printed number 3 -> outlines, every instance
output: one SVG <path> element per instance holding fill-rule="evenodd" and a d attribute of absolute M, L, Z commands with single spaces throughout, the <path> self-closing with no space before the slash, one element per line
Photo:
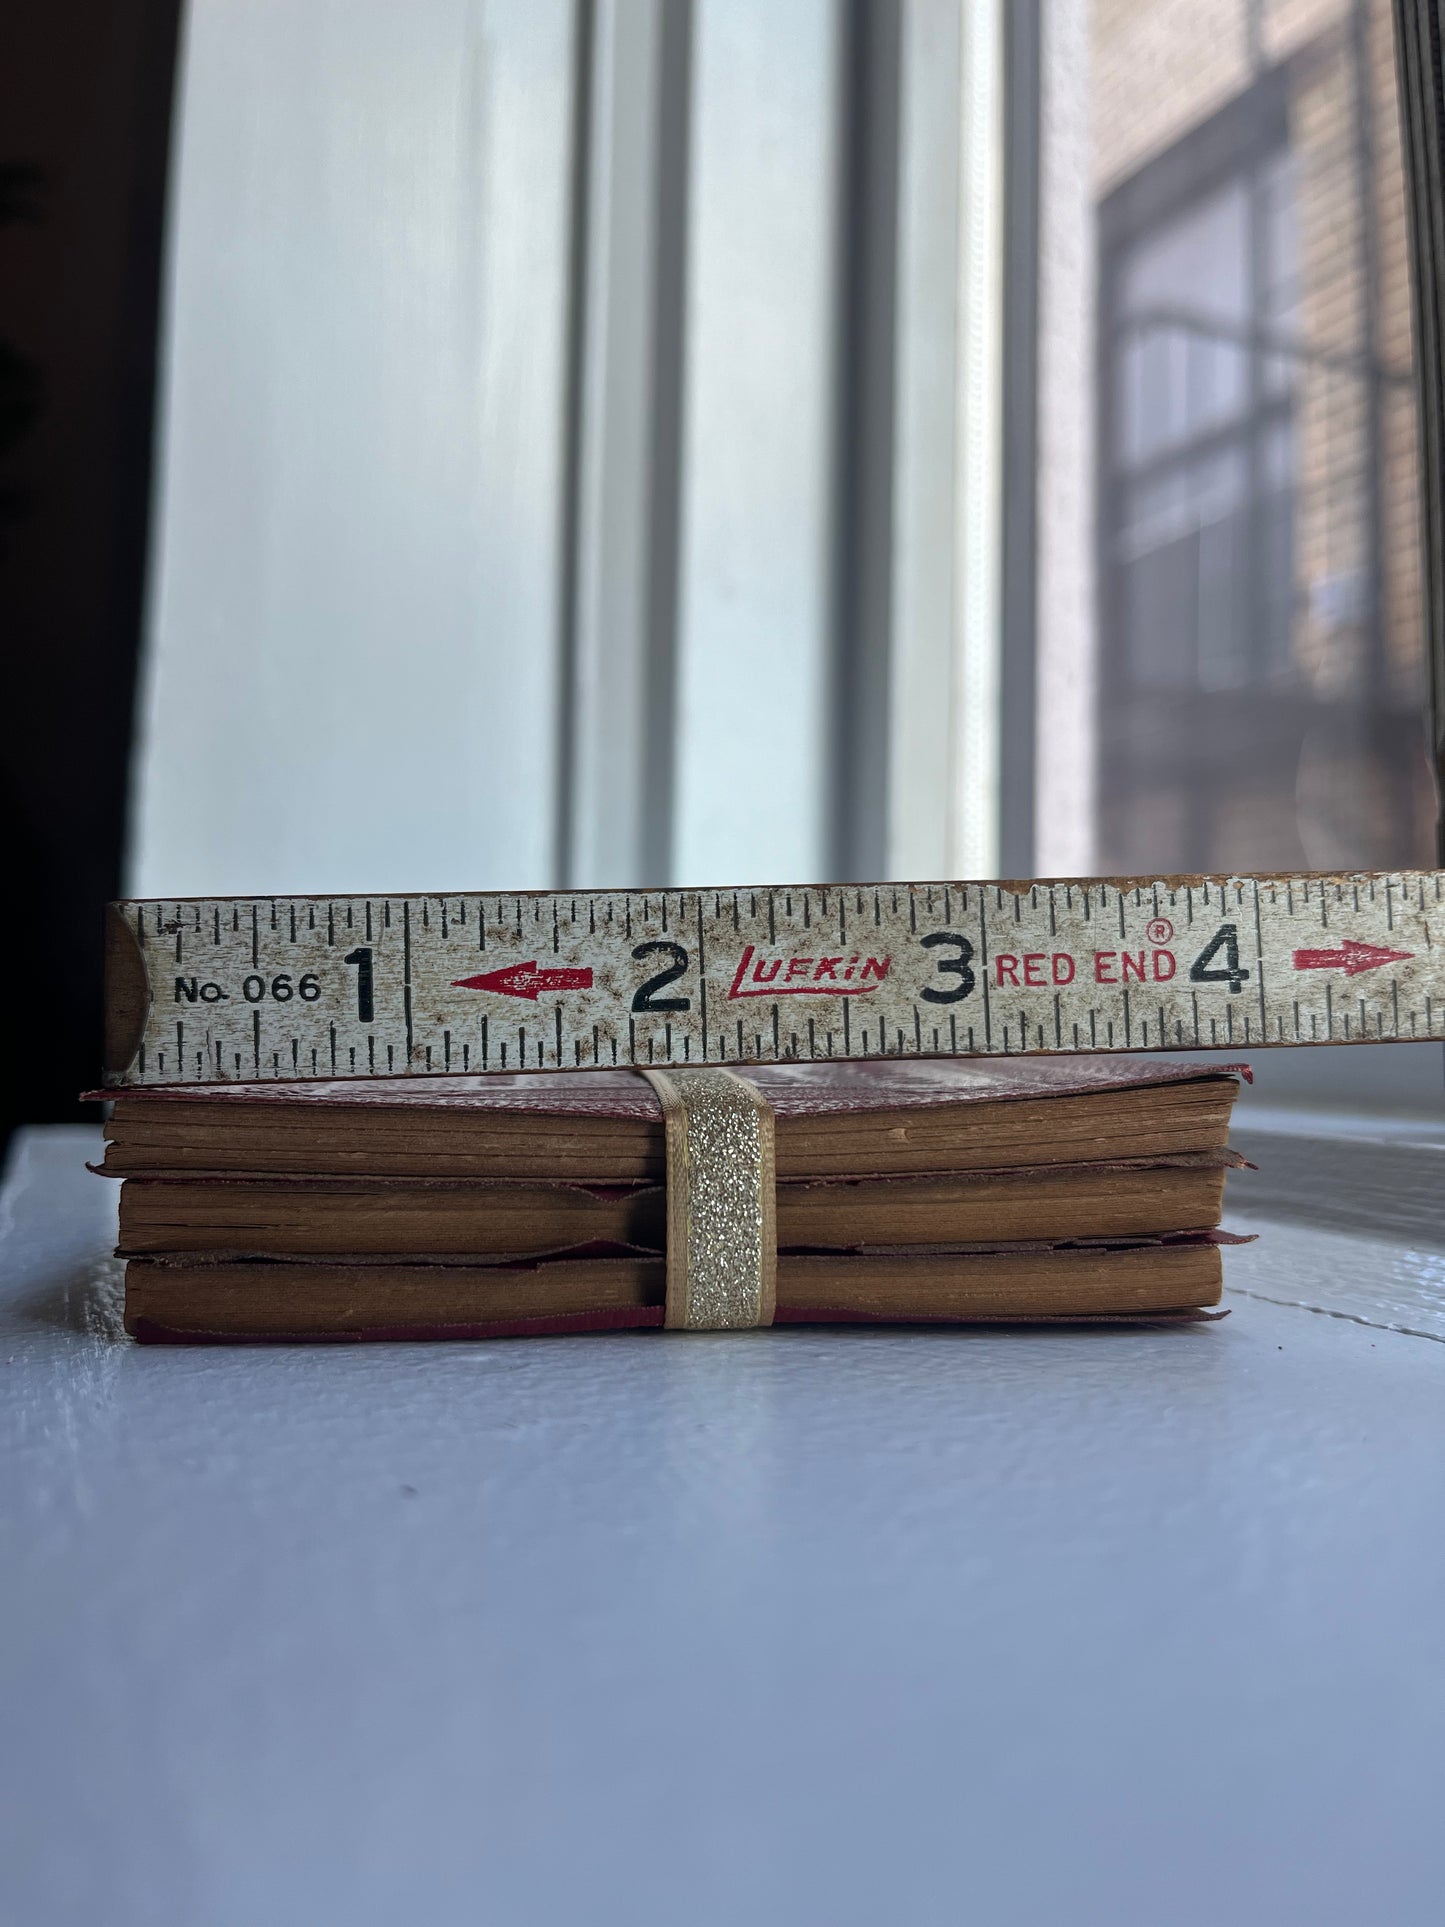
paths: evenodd
<path fill-rule="evenodd" d="M 959 934 L 939 930 L 924 937 L 920 940 L 924 947 L 931 949 L 946 945 L 956 946 L 958 955 L 938 958 L 934 967 L 940 975 L 955 975 L 959 982 L 948 990 L 925 985 L 921 993 L 924 1000 L 937 1004 L 955 1003 L 967 997 L 975 989 L 976 977 L 971 965 L 974 952 L 970 940 Z"/>

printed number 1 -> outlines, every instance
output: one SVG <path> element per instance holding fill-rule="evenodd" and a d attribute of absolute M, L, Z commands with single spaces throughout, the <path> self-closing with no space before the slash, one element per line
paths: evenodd
<path fill-rule="evenodd" d="M 360 1023 L 369 1024 L 374 1019 L 373 951 L 371 947 L 357 947 L 344 958 L 345 964 L 357 966 L 357 1016 Z"/>

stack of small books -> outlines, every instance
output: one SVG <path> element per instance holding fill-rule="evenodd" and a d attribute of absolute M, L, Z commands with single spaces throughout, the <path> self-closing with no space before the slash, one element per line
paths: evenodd
<path fill-rule="evenodd" d="M 126 1327 L 139 1339 L 181 1341 L 503 1336 L 658 1326 L 663 1322 L 666 1222 L 664 1119 L 651 1085 L 633 1072 L 605 1072 L 149 1089 L 116 1096 L 102 1172 L 122 1178 L 119 1251 L 126 1259 Z M 1146 1058 L 749 1066 L 776 1118 L 777 1322 L 894 1323 L 1107 1319 L 1196 1315 L 1219 1299 L 1225 1171 L 1245 1162 L 1226 1145 L 1238 1074 Z"/>
<path fill-rule="evenodd" d="M 630 1070 L 536 1075 L 151 1089 L 117 1096 L 101 1171 L 124 1179 L 118 1215 L 127 1329 L 142 1339 L 333 1339 L 367 1337 L 479 1337 L 659 1326 L 663 1320 L 667 1202 L 662 1104 Z M 1224 1172 L 1246 1161 L 1226 1146 L 1236 1072 L 1117 1058 L 999 1064 L 910 1062 L 748 1068 L 776 1116 L 776 1322 L 954 1322 L 1181 1316 L 1218 1304 Z"/>

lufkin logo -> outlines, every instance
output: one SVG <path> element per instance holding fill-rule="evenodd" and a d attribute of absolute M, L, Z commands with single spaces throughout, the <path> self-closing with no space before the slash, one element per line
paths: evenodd
<path fill-rule="evenodd" d="M 879 987 L 888 974 L 891 958 L 855 955 L 769 957 L 759 954 L 751 943 L 743 950 L 728 995 L 730 1000 L 752 997 L 774 999 L 785 996 L 855 996 L 869 993 Z"/>

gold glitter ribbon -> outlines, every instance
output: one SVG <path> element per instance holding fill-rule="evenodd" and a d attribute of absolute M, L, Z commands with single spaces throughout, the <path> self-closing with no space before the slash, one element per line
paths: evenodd
<path fill-rule="evenodd" d="M 665 1325 L 672 1329 L 703 1330 L 743 1329 L 771 1325 L 774 1316 L 776 1260 L 774 1133 L 772 1111 L 758 1088 L 724 1069 L 643 1070 L 663 1106 L 667 1178 L 667 1257 Z"/>

